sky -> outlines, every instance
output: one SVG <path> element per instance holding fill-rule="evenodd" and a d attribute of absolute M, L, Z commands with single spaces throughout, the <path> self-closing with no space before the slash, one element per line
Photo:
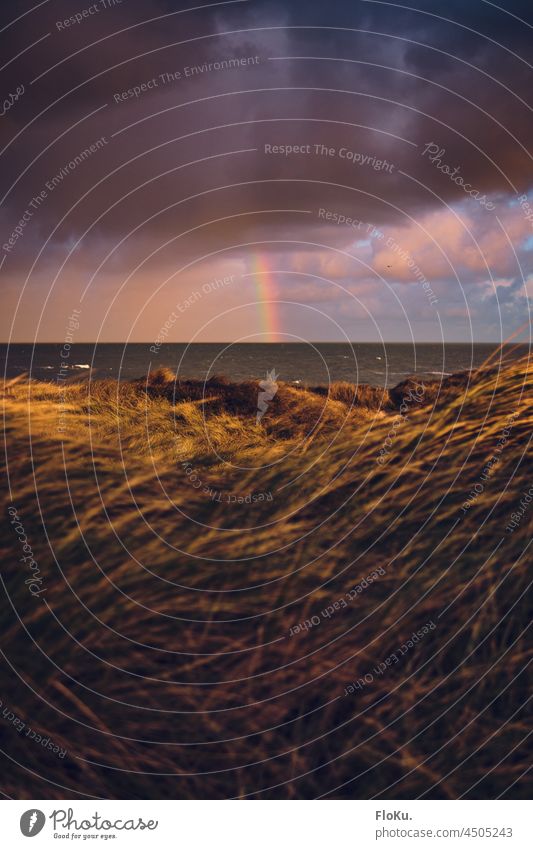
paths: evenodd
<path fill-rule="evenodd" d="M 4 2 L 1 11 L 2 69 L 0 253 L 2 296 L 1 341 L 62 342 L 76 315 L 76 341 L 410 341 L 502 341 L 512 337 L 528 340 L 533 289 L 533 207 L 530 110 L 532 13 L 529 2 L 510 0 L 504 7 L 486 0 L 412 0 L 413 5 L 373 0 L 184 2 L 165 0 L 46 0 L 37 3 Z"/>

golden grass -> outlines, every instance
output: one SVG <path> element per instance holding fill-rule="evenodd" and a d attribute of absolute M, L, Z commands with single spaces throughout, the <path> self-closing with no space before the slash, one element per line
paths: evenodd
<path fill-rule="evenodd" d="M 215 378 L 206 385 L 160 372 L 128 385 L 107 381 L 58 386 L 21 380 L 4 387 L 7 491 L 0 540 L 6 597 L 1 609 L 2 645 L 7 681 L 3 705 L 69 751 L 63 761 L 31 741 L 0 716 L 0 744 L 13 760 L 13 770 L 3 776 L 2 791 L 17 798 L 60 798 L 89 795 L 105 798 L 222 798 L 240 796 L 311 798 L 327 793 L 336 798 L 527 797 L 527 649 L 523 634 L 528 622 L 526 558 L 533 510 L 510 532 L 505 529 L 531 481 L 527 454 L 533 421 L 529 363 L 520 361 L 425 387 L 423 402 L 410 404 L 404 420 L 397 419 L 407 386 L 389 392 L 346 384 L 305 389 L 282 384 L 259 426 L 255 423 L 257 385 Z M 43 577 L 44 594 L 37 598 L 29 593 L 20 545 L 6 509 L 15 506 Z M 344 688 L 387 661 L 412 634 L 430 620 L 437 626 L 385 672 L 347 696 Z M 385 573 L 328 618 L 321 613 L 379 567 Z M 313 616 L 319 623 L 290 637 L 290 628 Z M 377 458 L 392 427 L 394 435 L 383 466 Z M 61 415 L 69 425 L 63 434 L 57 430 Z M 266 492 L 272 500 L 243 501 Z M 496 456 L 489 475 L 482 481 L 483 469 Z"/>

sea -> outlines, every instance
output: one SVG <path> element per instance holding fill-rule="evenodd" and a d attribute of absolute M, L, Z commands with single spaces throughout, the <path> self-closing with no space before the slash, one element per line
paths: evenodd
<path fill-rule="evenodd" d="M 83 377 L 93 379 L 109 378 L 127 380 L 142 378 L 150 371 L 163 367 L 169 368 L 181 378 L 208 379 L 219 374 L 234 382 L 247 379 L 261 380 L 273 369 L 277 379 L 303 386 L 324 385 L 334 381 L 344 381 L 390 387 L 413 375 L 428 379 L 441 378 L 456 372 L 477 368 L 487 362 L 497 363 L 503 359 L 526 356 L 529 345 L 499 345 L 495 343 L 355 343 L 273 343 L 253 344 L 211 343 L 169 343 L 154 351 L 152 343 L 79 343 L 66 347 L 61 343 L 0 345 L 0 364 L 4 376 L 9 379 L 25 375 L 37 380 L 54 381 L 66 378 L 79 379 Z"/>

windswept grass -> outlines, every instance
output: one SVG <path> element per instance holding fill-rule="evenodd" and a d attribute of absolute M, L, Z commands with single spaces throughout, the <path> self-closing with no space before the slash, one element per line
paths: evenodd
<path fill-rule="evenodd" d="M 529 622 L 526 563 L 533 509 L 508 530 L 522 498 L 532 485 L 529 449 L 533 417 L 529 363 L 522 361 L 425 386 L 417 402 L 408 395 L 416 380 L 389 391 L 345 384 L 304 389 L 282 383 L 261 423 L 256 426 L 257 383 L 179 381 L 163 370 L 135 383 L 85 382 L 66 386 L 20 381 L 5 386 L 6 494 L 0 534 L 5 592 L 1 616 L 3 663 L 9 686 L 1 698 L 10 711 L 69 751 L 64 761 L 30 741 L 0 715 L 0 744 L 14 764 L 2 782 L 4 792 L 17 798 L 56 798 L 91 795 L 106 798 L 310 798 L 326 794 L 339 798 L 527 797 L 528 653 L 524 634 Z M 7 507 L 13 504 L 43 578 L 43 594 L 33 598 L 24 582 L 28 571 Z M 428 621 L 436 625 L 402 655 L 399 648 Z M 349 598 L 351 590 L 379 568 L 379 576 Z M 360 684 L 345 696 L 348 683 Z"/>

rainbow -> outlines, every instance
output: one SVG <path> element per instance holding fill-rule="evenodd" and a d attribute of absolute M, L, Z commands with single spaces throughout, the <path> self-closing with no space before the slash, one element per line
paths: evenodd
<path fill-rule="evenodd" d="M 249 276 L 253 278 L 256 290 L 258 307 L 260 312 L 260 332 L 264 334 L 265 340 L 270 342 L 279 341 L 279 336 L 281 332 L 277 301 L 272 273 L 266 259 L 258 256 L 253 258 L 250 266 L 251 270 Z"/>

